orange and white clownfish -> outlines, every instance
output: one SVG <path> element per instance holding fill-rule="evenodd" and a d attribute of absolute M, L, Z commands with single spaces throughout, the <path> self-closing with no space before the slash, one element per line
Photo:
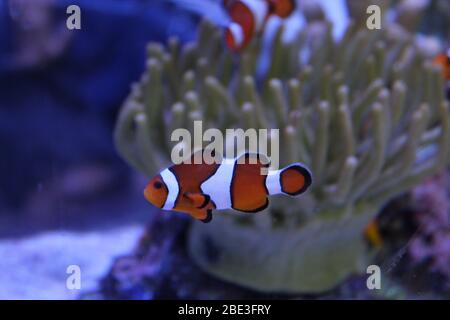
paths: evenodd
<path fill-rule="evenodd" d="M 268 196 L 272 195 L 281 194 L 296 196 L 305 192 L 311 184 L 312 180 L 310 171 L 302 164 L 296 163 L 280 170 L 268 170 L 269 164 L 265 157 L 257 154 L 246 153 L 234 159 L 220 158 L 216 161 L 203 161 L 199 164 L 195 164 L 193 160 L 197 153 L 191 157 L 191 161 L 172 166 L 162 171 L 150 180 L 144 191 L 145 198 L 154 205 L 164 210 L 171 210 L 190 214 L 194 218 L 206 223 L 212 220 L 212 210 L 232 209 L 248 213 L 254 213 L 266 209 L 269 203 Z"/>
<path fill-rule="evenodd" d="M 446 81 L 450 81 L 450 48 L 447 53 L 442 53 L 437 55 L 433 60 L 434 63 L 442 68 L 442 72 L 443 76 Z"/>
<path fill-rule="evenodd" d="M 442 71 L 442 75 L 444 79 L 446 82 L 446 95 L 448 100 L 450 100 L 450 48 L 449 50 L 448 48 L 447 53 L 442 53 L 438 55 L 433 59 L 433 63 L 441 67 Z"/>
<path fill-rule="evenodd" d="M 233 51 L 238 52 L 245 48 L 250 42 L 255 34 L 260 32 L 263 30 L 268 18 L 273 14 L 282 18 L 288 18 L 295 9 L 295 0 L 223 0 L 223 4 L 229 15 L 231 20 L 231 22 L 225 30 L 225 40 L 228 47 Z"/>

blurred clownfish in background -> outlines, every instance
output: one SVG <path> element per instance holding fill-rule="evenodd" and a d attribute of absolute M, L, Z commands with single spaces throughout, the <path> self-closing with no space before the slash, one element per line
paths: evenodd
<path fill-rule="evenodd" d="M 382 247 L 384 241 L 380 231 L 379 224 L 376 218 L 375 218 L 367 225 L 364 231 L 364 237 L 372 247 L 378 249 Z"/>
<path fill-rule="evenodd" d="M 448 81 L 450 80 L 450 48 L 447 53 L 442 53 L 436 56 L 433 61 L 435 64 L 441 66 L 442 70 L 442 73 L 445 80 Z"/>
<path fill-rule="evenodd" d="M 450 100 L 450 48 L 449 50 L 448 48 L 447 53 L 442 53 L 438 55 L 433 59 L 433 63 L 441 67 L 443 77 L 446 82 L 446 95 L 448 100 Z"/>
<path fill-rule="evenodd" d="M 234 52 L 238 52 L 244 49 L 250 42 L 255 34 L 262 32 L 269 17 L 275 15 L 284 18 L 289 17 L 295 9 L 295 0 L 223 0 L 223 5 L 231 19 L 231 22 L 225 30 L 225 40 L 228 47 Z"/>
<path fill-rule="evenodd" d="M 269 170 L 269 161 L 262 155 L 246 153 L 234 159 L 223 159 L 204 151 L 199 151 L 192 156 L 189 162 L 185 161 L 180 164 L 172 166 L 162 171 L 149 182 L 144 191 L 145 198 L 154 205 L 165 210 L 171 210 L 190 214 L 194 218 L 206 223 L 212 220 L 212 210 L 232 209 L 248 213 L 254 213 L 264 210 L 269 204 L 268 196 L 272 195 L 281 194 L 296 196 L 305 192 L 311 184 L 311 175 L 308 169 L 298 162 L 280 170 Z"/>

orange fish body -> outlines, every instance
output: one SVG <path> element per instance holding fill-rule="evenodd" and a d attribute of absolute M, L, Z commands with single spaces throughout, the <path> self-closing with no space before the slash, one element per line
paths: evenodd
<path fill-rule="evenodd" d="M 270 13 L 278 16 L 282 18 L 286 18 L 290 16 L 295 9 L 296 8 L 295 1 L 296 0 L 268 0 Z"/>
<path fill-rule="evenodd" d="M 144 191 L 145 198 L 154 205 L 165 210 L 170 210 L 187 213 L 193 217 L 204 222 L 209 222 L 212 218 L 212 210 L 232 209 L 243 212 L 252 213 L 264 210 L 269 204 L 268 196 L 276 194 L 284 194 L 294 196 L 302 194 L 311 185 L 311 173 L 301 164 L 294 164 L 280 170 L 274 170 L 262 173 L 269 166 L 268 161 L 262 161 L 262 156 L 247 153 L 235 159 L 224 159 L 217 163 L 210 161 L 197 164 L 193 161 L 172 166 L 162 171 L 149 182 Z"/>
<path fill-rule="evenodd" d="M 444 79 L 448 81 L 450 80 L 450 55 L 442 53 L 436 56 L 433 61 L 435 64 L 441 66 Z"/>
<path fill-rule="evenodd" d="M 295 9 L 295 0 L 224 0 L 223 4 L 231 19 L 231 22 L 225 30 L 225 40 L 228 47 L 233 51 L 238 52 L 244 49 L 250 42 L 255 34 L 259 33 L 263 30 L 268 18 L 272 15 L 276 15 L 282 18 L 288 17 Z"/>

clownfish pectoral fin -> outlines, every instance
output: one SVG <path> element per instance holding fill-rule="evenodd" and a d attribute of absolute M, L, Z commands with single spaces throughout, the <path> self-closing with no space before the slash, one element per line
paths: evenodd
<path fill-rule="evenodd" d="M 201 221 L 204 223 L 208 223 L 211 222 L 212 218 L 212 211 L 213 210 L 210 209 L 206 210 L 206 216 L 205 218 L 200 220 Z"/>
<path fill-rule="evenodd" d="M 212 209 L 205 209 L 201 210 L 194 210 L 187 213 L 189 214 L 195 219 L 200 221 L 204 223 L 209 223 L 212 219 Z"/>
<path fill-rule="evenodd" d="M 295 0 L 268 0 L 269 3 L 270 13 L 278 16 L 282 18 L 286 18 L 290 16 L 293 12 L 295 10 L 296 6 Z"/>
<path fill-rule="evenodd" d="M 210 196 L 200 193 L 191 193 L 187 192 L 183 194 L 184 197 L 188 199 L 195 208 L 202 209 L 206 207 L 210 202 Z"/>

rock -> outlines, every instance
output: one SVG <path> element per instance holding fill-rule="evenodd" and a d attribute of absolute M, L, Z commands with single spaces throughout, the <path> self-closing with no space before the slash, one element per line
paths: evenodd
<path fill-rule="evenodd" d="M 277 294 L 263 294 L 216 278 L 202 271 L 187 255 L 185 239 L 189 224 L 193 221 L 183 214 L 165 213 L 156 214 L 141 238 L 136 250 L 128 255 L 116 259 L 108 274 L 101 282 L 101 287 L 98 296 L 105 299 L 280 299 L 293 298 L 297 299 L 306 298 L 322 298 L 326 299 L 341 298 L 371 298 L 371 291 L 360 289 L 365 286 L 365 277 L 353 277 L 340 287 L 321 296 L 313 295 L 292 296 Z"/>
<path fill-rule="evenodd" d="M 185 240 L 187 228 L 190 222 L 189 218 L 182 215 L 172 214 L 157 214 L 142 237 L 136 251 L 127 256 L 116 259 L 108 275 L 102 280 L 101 291 L 104 298 L 113 299 L 232 299 L 267 298 L 276 296 L 263 295 L 230 283 L 226 283 L 203 272 L 191 261 L 186 252 Z"/>
<path fill-rule="evenodd" d="M 97 289 L 99 279 L 108 269 L 113 258 L 130 251 L 134 247 L 136 239 L 142 232 L 142 227 L 133 225 L 109 230 L 82 233 L 77 232 L 54 231 L 16 240 L 0 240 L 0 271 L 0 280 L 1 286 L 0 299 L 75 299 L 86 296 Z M 69 290 L 66 286 L 66 280 L 70 275 L 66 273 L 67 267 L 71 265 L 76 265 L 80 267 L 81 273 L 81 290 Z"/>

